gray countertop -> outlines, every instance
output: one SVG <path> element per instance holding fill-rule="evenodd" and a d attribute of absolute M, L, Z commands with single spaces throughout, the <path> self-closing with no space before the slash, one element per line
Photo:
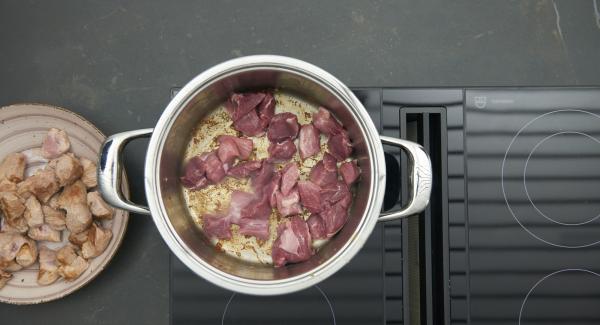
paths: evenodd
<path fill-rule="evenodd" d="M 169 88 L 181 85 L 206 68 L 232 57 L 262 53 L 282 54 L 307 60 L 329 71 L 351 86 L 414 87 L 419 86 L 555 86 L 600 85 L 600 4 L 593 1 L 351 1 L 338 2 L 310 1 L 209 2 L 189 1 L 60 1 L 3 1 L 0 7 L 0 106 L 18 102 L 43 102 L 65 107 L 85 116 L 107 134 L 138 128 L 152 127 L 169 100 Z M 0 305 L 2 321 L 19 320 L 25 322 L 97 324 L 143 323 L 167 324 L 169 320 L 169 253 L 149 217 L 133 215 L 122 247 L 109 267 L 91 284 L 61 300 L 37 306 Z M 145 142 L 141 141 L 129 148 L 126 161 L 134 200 L 143 202 L 142 165 Z"/>

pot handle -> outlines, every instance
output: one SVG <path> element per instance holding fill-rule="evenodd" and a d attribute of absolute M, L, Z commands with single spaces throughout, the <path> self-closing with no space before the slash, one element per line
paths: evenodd
<path fill-rule="evenodd" d="M 409 175 L 410 197 L 408 205 L 398 211 L 380 214 L 379 221 L 386 221 L 398 219 L 421 213 L 425 209 L 429 202 L 430 198 L 432 183 L 432 170 L 430 158 L 421 145 L 410 141 L 384 136 L 380 136 L 381 143 L 401 148 L 407 153 L 409 160 L 408 166 L 410 170 Z"/>
<path fill-rule="evenodd" d="M 122 152 L 124 148 L 131 140 L 142 137 L 149 137 L 154 130 L 150 128 L 118 133 L 113 135 L 106 139 L 102 146 L 100 153 L 98 171 L 97 171 L 99 191 L 104 199 L 112 206 L 135 213 L 150 215 L 148 207 L 142 206 L 134 203 L 125 198 L 122 191 L 122 186 L 123 160 Z"/>

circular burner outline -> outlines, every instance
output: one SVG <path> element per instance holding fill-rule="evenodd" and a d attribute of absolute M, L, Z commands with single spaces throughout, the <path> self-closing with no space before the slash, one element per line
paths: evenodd
<path fill-rule="evenodd" d="M 600 144 L 600 140 L 597 139 L 583 132 L 573 131 L 562 131 L 548 136 L 543 139 L 536 144 L 533 148 L 529 154 L 525 163 L 523 174 L 523 183 L 526 195 L 530 203 L 537 212 L 542 216 L 548 220 L 557 224 L 568 226 L 575 226 L 584 225 L 588 223 L 592 222 L 600 218 L 600 213 L 586 221 L 575 223 L 571 223 L 558 221 L 548 216 L 538 208 L 531 198 L 527 185 L 526 178 L 527 170 L 529 162 L 533 154 L 538 148 L 540 146 L 548 140 L 556 136 L 566 134 L 575 134 L 584 136 Z"/>
<path fill-rule="evenodd" d="M 587 114 L 600 120 L 600 115 L 587 111 L 583 110 L 569 109 L 564 109 L 560 110 L 556 110 L 542 114 L 526 123 L 517 133 L 513 138 L 509 144 L 507 148 L 502 162 L 501 171 L 501 186 L 503 195 L 508 209 L 510 213 L 518 224 L 528 233 L 532 236 L 540 241 L 555 247 L 567 248 L 572 249 L 589 247 L 600 243 L 600 240 L 590 243 L 583 245 L 565 245 L 553 243 L 542 238 L 535 234 L 522 224 L 511 207 L 507 196 L 504 184 L 504 172 L 505 166 L 509 151 L 516 140 L 523 130 L 536 121 L 546 116 L 557 113 L 568 112 L 577 112 Z"/>
<path fill-rule="evenodd" d="M 542 282 L 551 277 L 557 274 L 563 273 L 566 272 L 581 272 L 586 273 L 600 277 L 600 274 L 597 273 L 593 271 L 585 269 L 574 268 L 570 268 L 568 269 L 564 269 L 553 272 L 549 274 L 548 274 L 536 282 L 530 289 L 526 295 L 521 305 L 518 321 L 518 325 L 521 325 L 521 320 L 523 311 L 526 303 L 528 299 L 531 294 Z"/>
<path fill-rule="evenodd" d="M 337 325 L 336 320 L 335 313 L 332 305 L 328 297 L 324 291 L 317 285 L 313 286 L 319 291 L 327 303 L 330 309 L 333 322 L 333 325 Z M 224 325 L 225 319 L 226 314 L 231 303 L 237 294 L 234 291 L 227 302 L 222 315 L 221 321 L 221 325 Z"/>

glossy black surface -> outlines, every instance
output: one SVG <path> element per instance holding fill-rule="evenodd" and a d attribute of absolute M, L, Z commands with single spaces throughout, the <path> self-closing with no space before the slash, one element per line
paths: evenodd
<path fill-rule="evenodd" d="M 600 141 L 600 89 L 506 89 L 502 90 L 466 90 L 466 145 L 467 149 L 469 244 L 471 322 L 477 324 L 597 324 L 600 320 L 600 277 L 595 274 L 600 268 L 600 249 L 597 243 L 600 239 Z"/>

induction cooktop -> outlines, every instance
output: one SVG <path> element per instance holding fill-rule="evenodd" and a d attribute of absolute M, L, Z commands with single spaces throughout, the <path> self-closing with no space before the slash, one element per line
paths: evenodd
<path fill-rule="evenodd" d="M 475 89 L 355 88 L 354 92 L 361 101 L 381 134 L 420 142 L 430 155 L 434 172 L 431 202 L 425 213 L 407 219 L 379 224 L 362 250 L 346 267 L 317 286 L 286 296 L 260 297 L 238 294 L 216 287 L 191 272 L 172 255 L 171 260 L 171 324 L 550 324 L 600 324 L 600 170 L 600 88 L 483 88 Z M 385 147 L 388 173 L 384 210 L 398 209 L 407 199 L 406 156 L 395 148 Z"/>

